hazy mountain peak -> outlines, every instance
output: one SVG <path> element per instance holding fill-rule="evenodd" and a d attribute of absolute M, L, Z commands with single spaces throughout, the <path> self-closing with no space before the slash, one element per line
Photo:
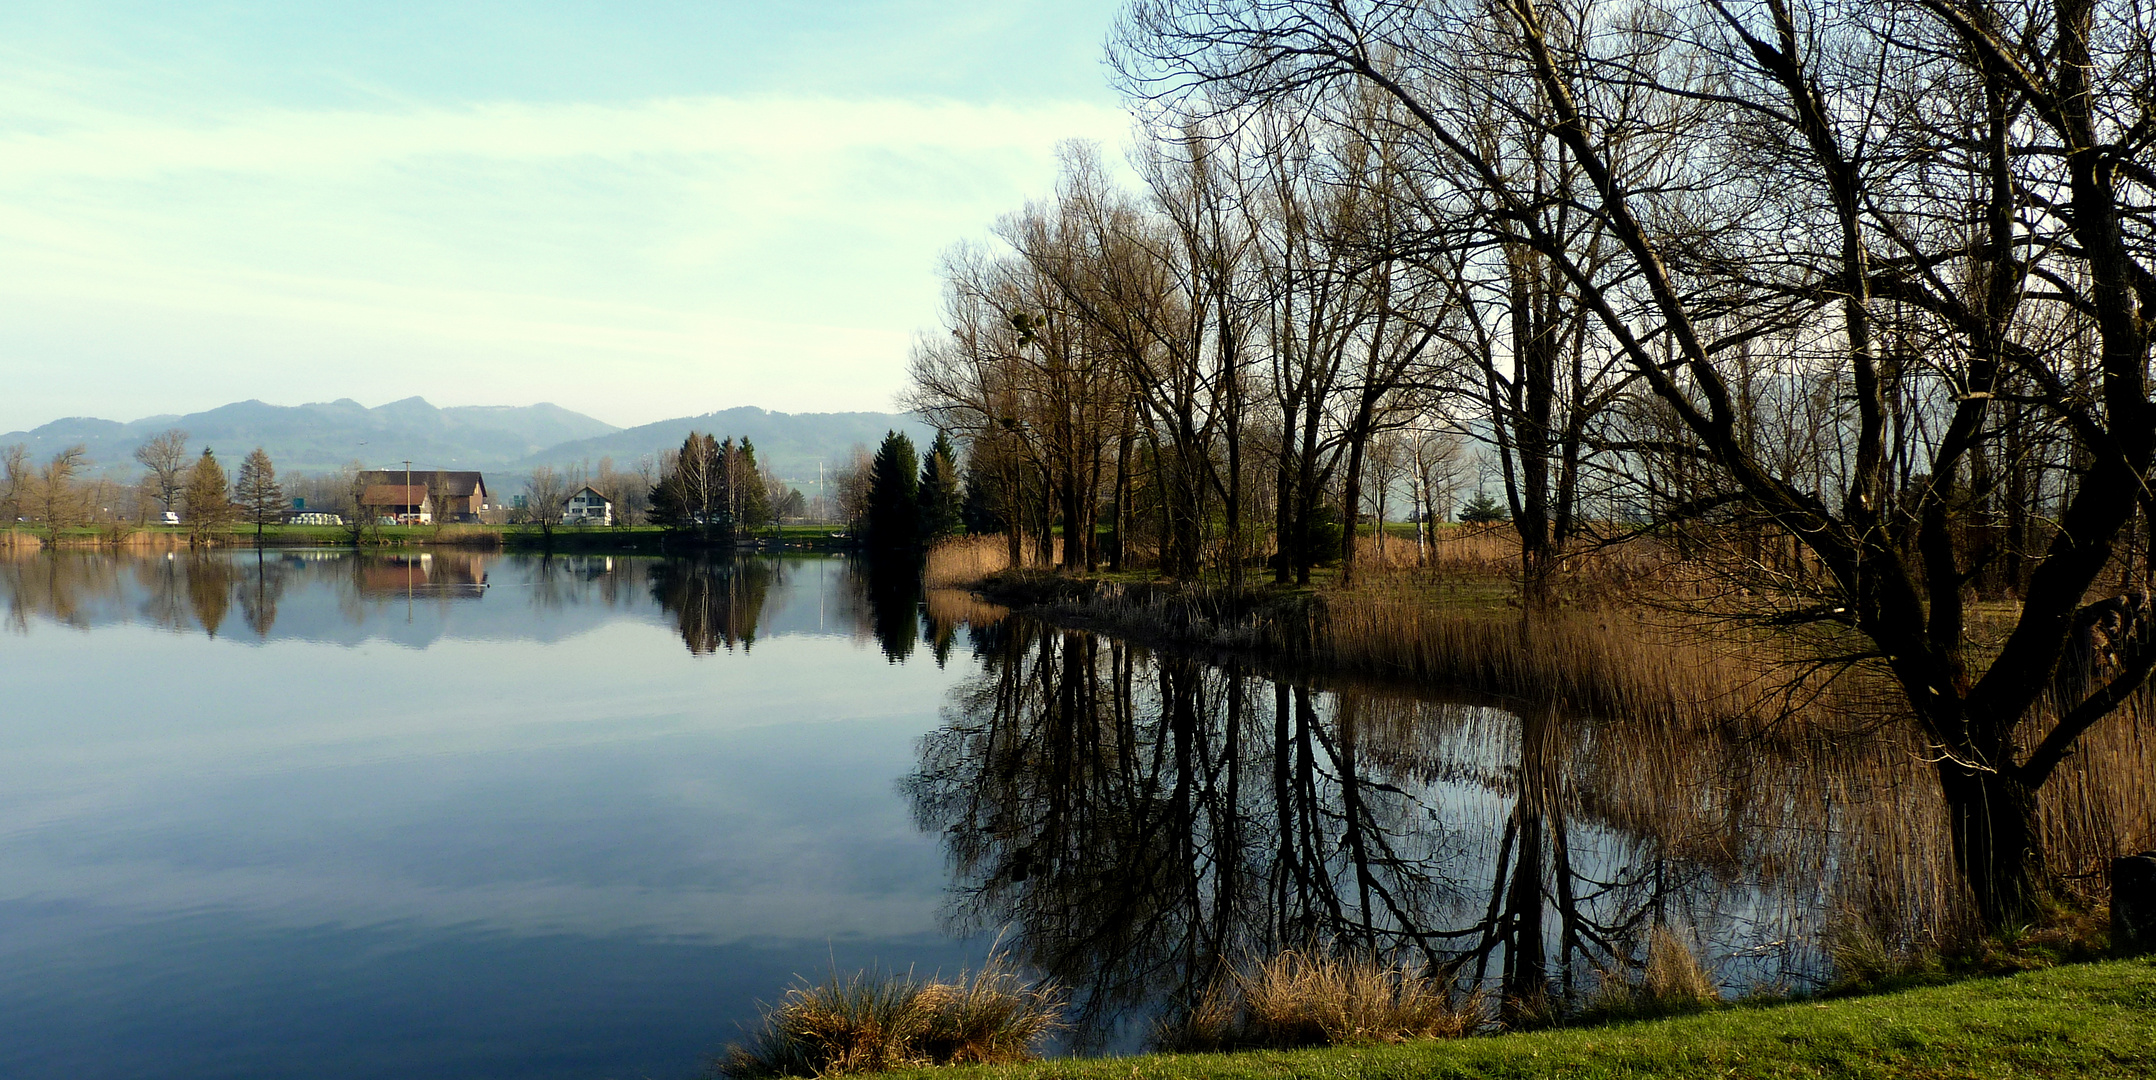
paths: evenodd
<path fill-rule="evenodd" d="M 615 426 L 557 406 L 533 407 L 489 406 L 453 415 L 416 396 L 369 409 L 349 398 L 285 407 L 251 399 L 183 415 L 162 415 L 128 423 L 85 417 L 60 419 L 31 431 L 0 434 L 0 445 L 23 442 L 35 456 L 45 456 L 78 442 L 87 446 L 94 468 L 131 470 L 133 449 L 157 434 L 174 427 L 186 429 L 191 443 L 211 446 L 220 456 L 245 453 L 259 444 L 283 470 L 322 471 L 356 460 L 372 465 L 409 458 L 418 466 L 449 469 L 498 468 L 552 445 L 599 436 L 618 430 Z"/>
<path fill-rule="evenodd" d="M 691 430 L 753 440 L 761 462 L 796 484 L 812 483 L 819 473 L 849 463 L 855 446 L 873 447 L 889 429 L 898 429 L 924 445 L 935 433 L 912 415 L 874 412 L 788 413 L 744 405 L 624 429 L 549 402 L 523 406 L 488 405 L 437 407 L 417 395 L 369 408 L 350 398 L 285 407 L 252 399 L 184 415 L 161 415 L 128 423 L 85 417 L 57 420 L 31 431 L 0 434 L 0 445 L 25 442 L 34 456 L 45 456 L 80 442 L 88 448 L 93 467 L 130 473 L 134 448 L 174 426 L 188 431 L 190 444 L 211 446 L 221 457 L 234 457 L 261 445 L 281 471 L 323 471 L 357 460 L 370 467 L 389 467 L 409 458 L 415 467 L 518 473 L 540 464 L 573 467 L 611 458 L 622 468 L 680 445 Z"/>

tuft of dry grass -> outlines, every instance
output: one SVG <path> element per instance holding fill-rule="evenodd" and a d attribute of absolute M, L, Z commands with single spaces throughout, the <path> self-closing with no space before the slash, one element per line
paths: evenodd
<path fill-rule="evenodd" d="M 1583 1016 L 1596 1019 L 1634 1018 L 1680 1014 L 1712 1008 L 1722 1003 L 1721 989 L 1688 944 L 1668 927 L 1657 925 L 1651 930 L 1637 972 L 1605 971 L 1595 995 L 1584 1005 Z"/>
<path fill-rule="evenodd" d="M 875 1072 L 930 1065 L 1014 1063 L 1036 1059 L 1039 1041 L 1061 1025 L 1063 994 L 1050 984 L 1025 980 L 999 951 L 978 970 L 949 982 L 867 972 L 791 988 L 777 1005 L 765 1010 L 762 1029 L 732 1046 L 713 1065 L 709 1075 L 736 1078 L 832 1075 Z"/>
<path fill-rule="evenodd" d="M 1186 1051 L 1327 1046 L 1459 1037 L 1474 1031 L 1484 1020 L 1480 998 L 1456 996 L 1445 982 L 1407 967 L 1367 957 L 1349 958 L 1314 949 L 1292 949 L 1227 974 L 1181 1014 L 1155 1030 L 1154 1041 L 1163 1050 Z"/>

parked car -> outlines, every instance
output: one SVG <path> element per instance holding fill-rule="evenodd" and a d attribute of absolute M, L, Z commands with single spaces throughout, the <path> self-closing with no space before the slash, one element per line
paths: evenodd
<path fill-rule="evenodd" d="M 180 517 L 175 511 L 164 511 L 161 518 L 161 524 L 168 526 L 179 526 L 181 523 Z"/>

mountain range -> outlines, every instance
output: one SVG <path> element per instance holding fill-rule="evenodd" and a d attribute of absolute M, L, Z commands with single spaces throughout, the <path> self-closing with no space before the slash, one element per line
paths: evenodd
<path fill-rule="evenodd" d="M 36 459 L 80 443 L 86 448 L 93 471 L 133 471 L 133 449 L 171 427 L 188 431 L 190 444 L 211 447 L 229 468 L 256 445 L 264 448 L 281 472 L 330 470 L 355 460 L 378 469 L 411 459 L 414 468 L 523 472 L 540 465 L 594 464 L 610 455 L 620 466 L 679 445 L 691 430 L 753 440 L 760 460 L 793 484 L 815 481 L 820 462 L 831 468 L 846 463 L 856 442 L 872 448 L 888 430 L 902 430 L 923 446 L 935 433 L 914 416 L 890 413 L 778 413 L 747 406 L 624 429 L 556 405 L 436 407 L 418 396 L 370 408 L 350 399 L 285 407 L 252 400 L 185 415 L 158 415 L 127 422 L 82 417 L 61 419 L 30 430 L 0 434 L 0 446 L 22 443 Z"/>

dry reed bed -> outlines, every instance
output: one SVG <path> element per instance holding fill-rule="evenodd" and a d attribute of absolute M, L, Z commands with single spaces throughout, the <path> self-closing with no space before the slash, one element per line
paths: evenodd
<path fill-rule="evenodd" d="M 1009 568 L 1010 564 L 1006 539 L 1000 535 L 957 538 L 938 543 L 928 552 L 923 569 L 923 585 L 930 589 L 946 589 L 972 585 Z"/>
<path fill-rule="evenodd" d="M 990 594 L 1062 621 L 1088 624 L 1144 640 L 1259 656 L 1337 675 L 1496 694 L 1556 714 L 1589 718 L 1589 736 L 1567 750 L 1583 778 L 1606 797 L 1594 811 L 1606 821 L 1659 837 L 1671 852 L 1709 865 L 1736 866 L 1791 895 L 1830 896 L 1823 938 L 1859 936 L 1912 955 L 1953 943 L 1970 930 L 1929 758 L 1895 690 L 1864 670 L 1809 677 L 1788 643 L 1641 602 L 1643 584 L 1657 581 L 1652 551 L 1619 550 L 1572 567 L 1568 603 L 1535 617 L 1513 608 L 1447 606 L 1440 595 L 1450 578 L 1508 573 L 1516 562 L 1496 531 L 1447 530 L 1424 557 L 1412 540 L 1389 539 L 1384 566 L 1367 538 L 1363 585 L 1308 596 L 1088 582 L 1039 574 L 1007 574 L 986 583 Z M 2156 774 L 2156 698 L 2146 691 L 2085 739 L 2044 793 L 2043 822 L 2052 867 L 2083 900 L 2100 904 L 2105 862 L 2120 852 L 2156 847 L 2156 801 L 2147 798 L 2147 777 Z M 1739 845 L 1743 821 L 1766 822 L 1801 841 Z M 1671 790 L 1692 793 L 1673 811 Z"/>

